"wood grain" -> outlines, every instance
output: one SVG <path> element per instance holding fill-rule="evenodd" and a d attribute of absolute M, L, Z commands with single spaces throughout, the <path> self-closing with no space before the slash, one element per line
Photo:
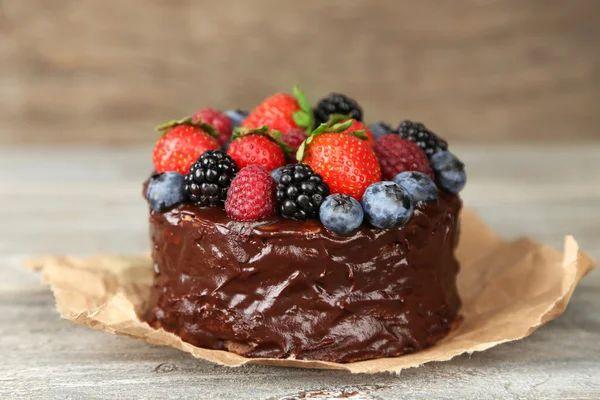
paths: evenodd
<path fill-rule="evenodd" d="M 301 83 L 314 100 L 332 90 L 345 92 L 361 100 L 369 121 L 385 119 L 395 123 L 405 118 L 422 120 L 449 139 L 479 142 L 588 139 L 599 138 L 600 115 L 597 105 L 600 99 L 600 2 L 593 0 L 466 0 L 462 1 L 308 0 L 293 3 L 274 0 L 199 2 L 188 0 L 104 0 L 0 0 L 0 107 L 1 143 L 79 143 L 112 144 L 151 143 L 156 139 L 151 127 L 159 122 L 184 115 L 204 106 L 250 108 L 272 92 L 288 90 L 295 81 Z"/>
<path fill-rule="evenodd" d="M 91 330 L 60 319 L 48 288 L 40 284 L 37 275 L 22 268 L 20 262 L 29 255 L 70 253 L 82 255 L 103 252 L 136 254 L 148 250 L 146 207 L 141 197 L 141 182 L 150 170 L 150 149 L 146 147 L 117 150 L 80 149 L 0 149 L 0 355 L 0 399 L 45 399 L 49 398 L 94 399 L 122 398 L 127 399 L 277 399 L 310 390 L 355 388 L 367 399 L 600 399 L 600 272 L 595 271 L 583 280 L 565 314 L 522 341 L 510 343 L 479 353 L 404 371 L 399 375 L 352 375 L 334 371 L 304 370 L 257 366 L 229 369 L 197 360 L 181 352 Z M 495 229 L 506 236 L 526 235 L 560 248 L 564 234 L 573 234 L 585 251 L 600 260 L 600 174 L 600 145 L 588 146 L 540 146 L 456 147 L 455 151 L 467 163 L 469 182 L 463 196 L 467 205 L 476 208 Z"/>

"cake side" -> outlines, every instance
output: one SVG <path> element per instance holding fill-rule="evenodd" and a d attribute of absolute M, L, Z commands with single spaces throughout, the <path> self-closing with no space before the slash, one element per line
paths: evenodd
<path fill-rule="evenodd" d="M 221 208 L 200 208 L 185 204 L 162 213 L 150 210 L 150 228 L 155 276 L 150 304 L 145 318 L 151 325 L 175 333 L 186 341 L 200 347 L 227 350 L 249 357 L 296 358 L 346 362 L 404 354 L 426 348 L 448 333 L 457 318 L 460 305 L 456 287 L 456 277 L 459 267 L 454 255 L 459 233 L 458 221 L 461 204 L 458 196 L 443 194 L 438 201 L 417 202 L 411 220 L 401 228 L 379 229 L 363 224 L 353 235 L 343 236 L 327 231 L 319 221 L 300 221 L 272 217 L 256 222 L 233 221 Z"/>

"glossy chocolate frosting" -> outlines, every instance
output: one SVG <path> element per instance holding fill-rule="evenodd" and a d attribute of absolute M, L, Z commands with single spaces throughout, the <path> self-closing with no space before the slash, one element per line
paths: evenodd
<path fill-rule="evenodd" d="M 146 319 L 153 327 L 160 327 L 199 347 L 228 350 L 249 357 L 297 358 L 346 362 L 398 355 L 419 350 L 431 345 L 448 333 L 457 319 L 460 302 L 455 285 L 459 266 L 454 254 L 459 234 L 458 220 L 461 204 L 459 197 L 444 195 L 441 200 L 418 204 L 409 223 L 400 229 L 375 229 L 365 224 L 351 236 L 340 236 L 327 231 L 319 221 L 302 222 L 277 218 L 251 223 L 233 221 L 219 208 L 200 208 L 185 204 L 163 214 L 150 210 L 150 229 L 155 276 Z"/>

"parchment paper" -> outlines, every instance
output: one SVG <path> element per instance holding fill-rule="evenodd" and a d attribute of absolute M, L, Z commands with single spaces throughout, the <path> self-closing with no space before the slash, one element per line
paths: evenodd
<path fill-rule="evenodd" d="M 523 338 L 545 323 L 557 317 L 564 311 L 579 280 L 595 267 L 595 262 L 579 249 L 573 237 L 565 237 L 564 253 L 525 238 L 510 242 L 502 240 L 469 209 L 465 209 L 461 218 L 462 232 L 457 255 L 462 267 L 457 281 L 463 302 L 463 323 L 445 339 L 433 347 L 413 354 L 396 357 L 342 364 L 329 362 L 286 359 L 250 359 L 229 352 L 199 348 L 182 341 L 176 336 L 162 330 L 155 330 L 138 318 L 136 311 L 143 310 L 152 280 L 152 263 L 148 255 L 138 257 L 102 255 L 90 258 L 58 257 L 37 258 L 29 261 L 28 266 L 42 271 L 43 278 L 52 288 L 62 317 L 95 329 L 145 340 L 151 343 L 174 347 L 190 353 L 195 357 L 233 367 L 251 363 L 296 367 L 348 370 L 353 373 L 400 372 L 403 368 L 415 367 L 427 362 L 448 360 L 460 354 L 481 351 L 502 343 Z"/>

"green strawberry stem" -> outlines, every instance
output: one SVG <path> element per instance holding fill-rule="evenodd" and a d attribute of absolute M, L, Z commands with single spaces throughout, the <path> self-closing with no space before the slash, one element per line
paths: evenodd
<path fill-rule="evenodd" d="M 293 153 L 293 148 L 286 143 L 281 140 L 281 133 L 275 129 L 270 131 L 268 126 L 266 125 L 259 128 L 254 128 L 236 127 L 233 132 L 232 141 L 246 136 L 253 135 L 261 135 L 265 136 L 275 142 L 283 151 L 287 155 Z"/>
<path fill-rule="evenodd" d="M 308 138 L 300 145 L 296 154 L 296 158 L 298 162 L 302 162 L 305 156 L 307 146 L 312 142 L 315 137 L 325 133 L 341 133 L 347 130 L 351 126 L 353 122 L 350 115 L 332 114 L 327 122 L 321 124 L 309 134 Z M 366 140 L 367 138 L 364 129 L 347 133 L 357 137 L 362 140 Z"/>
<path fill-rule="evenodd" d="M 199 118 L 195 120 L 191 117 L 188 116 L 179 120 L 172 120 L 157 126 L 155 129 L 164 135 L 165 134 L 172 129 L 178 126 L 185 125 L 192 126 L 201 129 L 209 135 L 213 137 L 219 137 L 219 133 L 211 124 L 205 123 Z"/>
<path fill-rule="evenodd" d="M 293 118 L 295 123 L 299 126 L 303 128 L 307 134 L 313 130 L 314 124 L 314 117 L 312 109 L 310 105 L 304 92 L 300 88 L 296 83 L 293 88 L 293 93 L 301 109 L 293 113 Z"/>

